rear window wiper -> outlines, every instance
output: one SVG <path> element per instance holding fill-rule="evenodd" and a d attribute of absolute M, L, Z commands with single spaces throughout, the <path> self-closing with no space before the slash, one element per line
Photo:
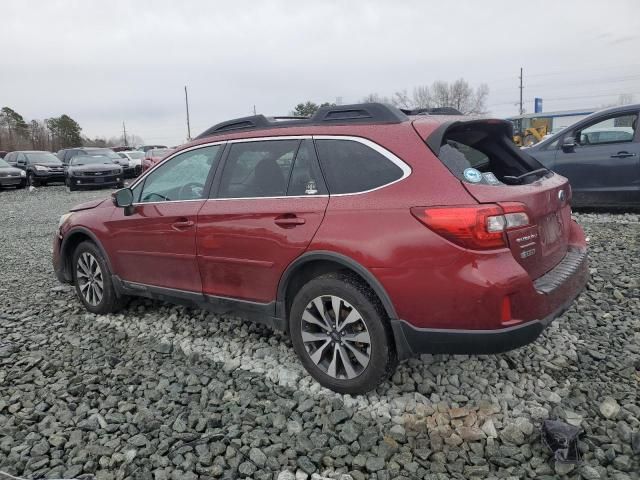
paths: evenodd
<path fill-rule="evenodd" d="M 502 178 L 503 182 L 512 185 L 516 184 L 520 184 L 526 178 L 533 175 L 538 176 L 544 176 L 550 171 L 546 168 L 540 168 L 523 174 L 519 176 L 503 176 Z"/>

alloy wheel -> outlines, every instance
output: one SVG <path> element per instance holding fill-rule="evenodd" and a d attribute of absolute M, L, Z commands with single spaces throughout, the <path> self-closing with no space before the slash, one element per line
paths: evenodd
<path fill-rule="evenodd" d="M 326 374 L 337 379 L 353 379 L 359 376 L 366 368 L 371 358 L 371 338 L 365 322 L 360 314 L 353 306 L 343 299 L 334 295 L 322 295 L 309 302 L 302 315 L 301 336 L 306 351 L 313 363 Z"/>
<path fill-rule="evenodd" d="M 102 300 L 104 293 L 104 284 L 103 273 L 97 260 L 90 252 L 83 252 L 78 258 L 76 268 L 76 276 L 79 289 L 86 302 L 93 306 L 97 306 Z"/>

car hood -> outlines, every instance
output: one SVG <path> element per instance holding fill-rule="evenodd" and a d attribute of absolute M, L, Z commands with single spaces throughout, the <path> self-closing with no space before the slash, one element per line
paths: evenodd
<path fill-rule="evenodd" d="M 77 205 L 72 208 L 68 211 L 73 212 L 85 210 L 92 209 L 97 207 L 106 201 L 106 199 L 96 199 L 98 200 L 94 200 Z"/>
<path fill-rule="evenodd" d="M 16 174 L 20 174 L 22 171 L 23 170 L 13 167 L 6 167 L 4 168 L 0 168 L 0 175 L 2 175 L 11 174 L 12 176 Z"/>

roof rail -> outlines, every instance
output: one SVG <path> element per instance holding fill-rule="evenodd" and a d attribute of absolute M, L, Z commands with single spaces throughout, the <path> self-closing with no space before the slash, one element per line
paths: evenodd
<path fill-rule="evenodd" d="M 222 122 L 211 127 L 197 137 L 198 139 L 239 130 L 254 130 L 295 126 L 320 125 L 344 125 L 357 123 L 364 124 L 385 123 L 392 124 L 407 121 L 408 117 L 401 111 L 393 106 L 381 103 L 364 103 L 358 104 L 320 107 L 312 117 L 275 117 L 269 118 L 262 115 L 249 116 Z"/>
<path fill-rule="evenodd" d="M 434 107 L 430 108 L 404 109 L 400 110 L 407 115 L 411 115 L 415 116 L 420 115 L 462 115 L 464 114 L 457 109 L 452 107 Z"/>

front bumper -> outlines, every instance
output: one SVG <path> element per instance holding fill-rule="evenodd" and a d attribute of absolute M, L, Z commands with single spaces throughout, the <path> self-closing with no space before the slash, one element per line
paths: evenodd
<path fill-rule="evenodd" d="M 113 186 L 121 184 L 124 180 L 124 174 L 119 174 L 115 175 L 93 176 L 70 176 L 68 181 L 76 187 L 100 187 Z"/>
<path fill-rule="evenodd" d="M 18 176 L 13 176 L 9 177 L 0 177 L 0 186 L 14 186 L 19 185 L 26 182 L 26 177 Z"/>
<path fill-rule="evenodd" d="M 534 282 L 537 293 L 545 299 L 545 307 L 539 311 L 545 314 L 540 318 L 497 329 L 448 329 L 416 327 L 403 320 L 391 320 L 391 326 L 395 337 L 399 358 L 405 358 L 422 353 L 473 354 L 492 354 L 505 352 L 532 343 L 551 322 L 565 312 L 585 287 L 589 277 L 588 263 L 586 249 L 571 249 L 560 263 L 552 270 Z"/>
<path fill-rule="evenodd" d="M 40 181 L 52 182 L 55 181 L 64 182 L 65 178 L 64 172 L 43 172 L 35 170 L 33 172 L 34 178 Z"/>

